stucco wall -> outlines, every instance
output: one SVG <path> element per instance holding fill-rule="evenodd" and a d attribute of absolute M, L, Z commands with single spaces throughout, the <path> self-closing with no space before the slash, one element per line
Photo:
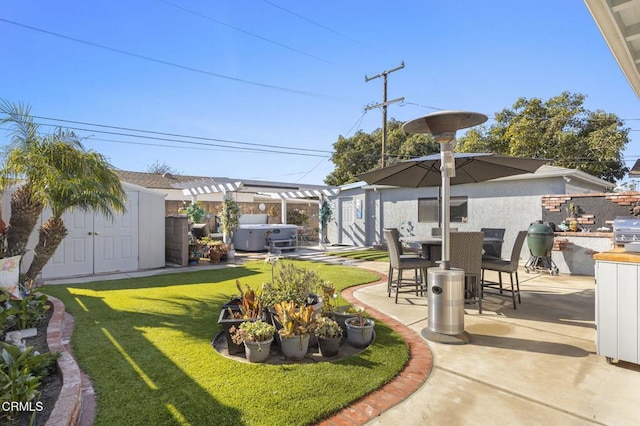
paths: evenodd
<path fill-rule="evenodd" d="M 468 221 L 464 223 L 455 222 L 450 225 L 461 231 L 478 230 L 483 227 L 506 228 L 503 255 L 508 256 L 518 231 L 527 229 L 532 221 L 541 219 L 541 195 L 563 193 L 565 186 L 561 177 L 551 178 L 489 182 L 451 186 L 451 196 L 468 196 Z M 367 246 L 384 241 L 381 234 L 384 227 L 397 227 L 403 236 L 430 234 L 431 228 L 439 226 L 437 222 L 418 223 L 418 198 L 438 197 L 439 187 L 430 188 L 359 188 L 343 190 L 337 199 L 332 200 L 335 205 L 335 219 L 329 226 L 329 240 L 333 243 L 340 242 L 339 213 L 338 199 L 363 199 L 362 220 L 355 219 L 351 232 L 354 236 L 354 245 Z M 520 258 L 526 260 L 529 256 L 528 249 L 524 248 Z"/>

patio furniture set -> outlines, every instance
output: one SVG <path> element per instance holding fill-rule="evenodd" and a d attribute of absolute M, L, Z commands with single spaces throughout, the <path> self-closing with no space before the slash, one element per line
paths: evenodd
<path fill-rule="evenodd" d="M 478 303 L 479 313 L 482 313 L 482 300 L 485 289 L 496 290 L 495 294 L 512 298 L 514 310 L 521 301 L 517 269 L 521 250 L 528 233 L 522 230 L 518 233 L 508 258 L 502 258 L 502 246 L 505 229 L 497 228 L 484 228 L 476 232 L 459 232 L 451 228 L 450 238 L 451 250 L 450 267 L 463 270 L 465 278 L 465 303 Z M 384 230 L 389 252 L 388 297 L 395 291 L 395 302 L 398 302 L 398 294 L 402 292 L 415 292 L 417 296 L 426 294 L 427 269 L 438 266 L 440 259 L 439 249 L 442 244 L 442 237 L 440 228 L 434 228 L 430 236 L 421 236 L 401 237 L 396 228 L 389 228 Z M 403 243 L 420 244 L 422 253 L 406 253 Z M 498 282 L 485 280 L 485 271 L 493 271 L 498 273 Z M 403 279 L 403 270 L 414 270 L 414 277 L 410 279 Z M 509 273 L 511 286 L 503 285 L 502 273 Z"/>

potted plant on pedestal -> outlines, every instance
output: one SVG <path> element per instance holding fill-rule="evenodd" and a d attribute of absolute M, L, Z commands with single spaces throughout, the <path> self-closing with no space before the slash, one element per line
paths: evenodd
<path fill-rule="evenodd" d="M 346 320 L 345 323 L 347 330 L 347 339 L 351 345 L 357 348 L 365 348 L 372 342 L 373 338 L 374 322 L 372 319 L 365 317 L 364 309 L 360 309 L 356 317 L 352 317 Z"/>
<path fill-rule="evenodd" d="M 300 306 L 297 309 L 293 301 L 283 301 L 275 305 L 275 309 L 278 320 L 282 326 L 278 331 L 280 338 L 281 349 L 284 356 L 289 359 L 296 360 L 300 360 L 304 358 L 308 350 L 310 335 L 313 332 L 316 322 L 312 307 L 308 306 Z"/>
<path fill-rule="evenodd" d="M 343 335 L 342 329 L 338 323 L 330 318 L 325 317 L 318 318 L 314 333 L 318 340 L 318 346 L 321 357 L 332 357 L 338 355 L 341 340 Z"/>
<path fill-rule="evenodd" d="M 263 362 L 269 357 L 271 345 L 275 331 L 275 327 L 261 320 L 249 321 L 241 323 L 237 328 L 235 326 L 231 328 L 233 342 L 237 344 L 243 344 L 245 348 L 245 356 L 248 361 L 256 363 Z"/>

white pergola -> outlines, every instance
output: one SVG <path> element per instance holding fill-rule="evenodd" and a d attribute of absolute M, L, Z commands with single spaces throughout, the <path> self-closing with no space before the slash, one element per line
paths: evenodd
<path fill-rule="evenodd" d="M 287 224 L 286 212 L 287 210 L 287 200 L 301 200 L 318 199 L 319 209 L 327 197 L 338 194 L 339 188 L 322 185 L 311 185 L 249 180 L 243 180 L 224 178 L 212 178 L 177 184 L 174 187 L 182 189 L 183 194 L 191 196 L 193 202 L 196 202 L 199 195 L 221 193 L 225 199 L 228 193 L 252 193 L 266 197 L 281 200 L 281 205 L 282 223 Z M 320 235 L 323 235 L 322 223 L 319 223 L 320 229 Z M 318 244 L 323 245 L 322 237 Z"/>

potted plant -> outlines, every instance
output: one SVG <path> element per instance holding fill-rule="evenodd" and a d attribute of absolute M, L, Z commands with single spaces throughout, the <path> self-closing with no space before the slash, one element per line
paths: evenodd
<path fill-rule="evenodd" d="M 316 322 L 312 307 L 308 306 L 301 306 L 297 307 L 293 301 L 282 301 L 274 306 L 278 320 L 282 326 L 278 331 L 280 338 L 281 349 L 284 356 L 289 359 L 295 360 L 299 360 L 304 358 L 308 350 L 310 334 L 313 332 Z"/>
<path fill-rule="evenodd" d="M 357 348 L 365 348 L 372 342 L 373 338 L 374 322 L 372 319 L 365 317 L 364 309 L 360 309 L 355 317 L 348 318 L 345 322 L 347 333 L 347 339 L 351 345 Z"/>
<path fill-rule="evenodd" d="M 339 351 L 339 348 L 343 333 L 342 329 L 338 323 L 330 318 L 325 317 L 318 318 L 314 333 L 318 340 L 318 346 L 321 357 L 332 357 L 337 355 Z"/>
<path fill-rule="evenodd" d="M 323 282 L 319 276 L 315 271 L 298 267 L 293 263 L 280 262 L 281 266 L 276 270 L 272 263 L 272 281 L 263 285 L 262 294 L 263 305 L 267 308 L 273 307 L 278 303 L 282 301 L 291 301 L 297 306 L 303 306 L 312 305 L 314 312 L 319 311 L 323 302 L 321 297 L 316 294 Z"/>
<path fill-rule="evenodd" d="M 186 212 L 189 218 L 193 224 L 197 224 L 201 223 L 203 218 L 205 217 L 206 213 L 203 207 L 199 203 L 195 202 L 186 207 Z"/>
<path fill-rule="evenodd" d="M 237 279 L 236 284 L 239 291 L 239 296 L 234 296 L 229 303 L 224 305 L 219 317 L 218 324 L 222 326 L 226 341 L 229 354 L 235 354 L 243 351 L 245 347 L 241 344 L 237 344 L 233 341 L 231 329 L 236 328 L 245 322 L 249 322 L 261 319 L 262 315 L 262 304 L 260 296 L 249 286 L 245 284 L 245 290 Z"/>
<path fill-rule="evenodd" d="M 207 243 L 208 249 L 208 256 L 211 262 L 217 263 L 222 260 L 226 260 L 228 254 L 229 246 L 221 241 L 219 240 L 215 240 Z"/>
<path fill-rule="evenodd" d="M 248 361 L 257 363 L 265 361 L 268 357 L 270 352 L 270 348 L 275 331 L 275 327 L 261 320 L 249 321 L 241 323 L 238 327 L 231 327 L 231 331 L 233 342 L 237 344 L 243 344 L 245 348 L 245 356 Z"/>
<path fill-rule="evenodd" d="M 223 201 L 220 216 L 220 225 L 223 235 L 224 242 L 229 245 L 228 258 L 233 258 L 235 253 L 233 247 L 232 236 L 233 238 L 233 233 L 239 224 L 239 220 L 240 212 L 238 204 L 235 200 L 228 198 Z"/>

